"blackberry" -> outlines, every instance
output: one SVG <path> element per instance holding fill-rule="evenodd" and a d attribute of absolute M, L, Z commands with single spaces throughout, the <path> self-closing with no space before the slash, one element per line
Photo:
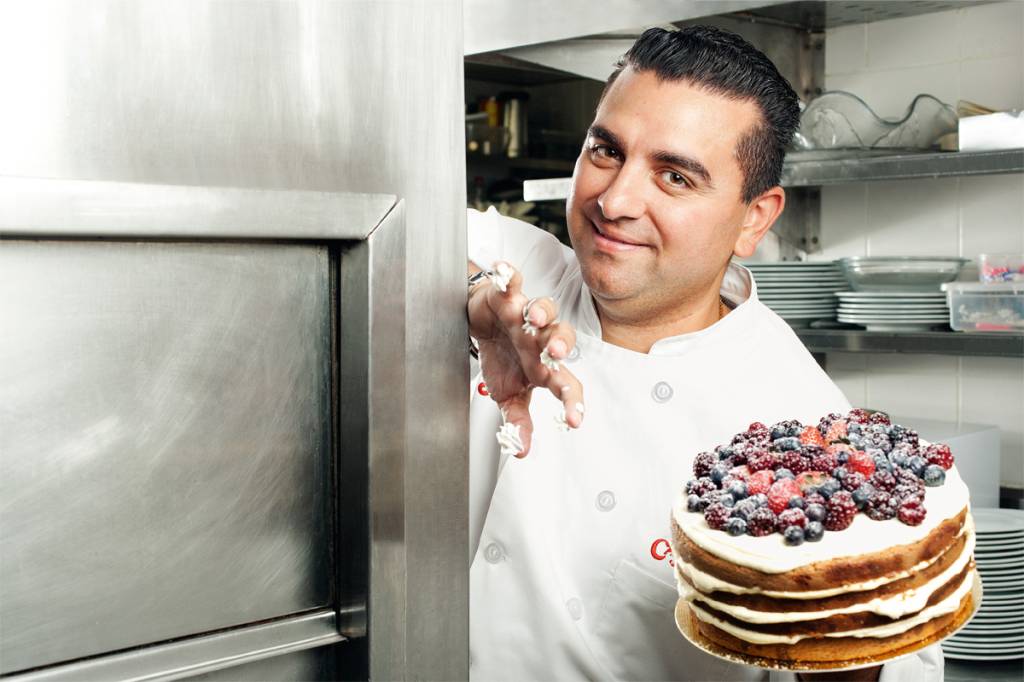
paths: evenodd
<path fill-rule="evenodd" d="M 743 465 L 747 463 L 748 458 L 748 454 L 751 450 L 751 447 L 746 443 L 742 443 L 731 448 L 732 452 L 730 459 L 733 465 Z"/>
<path fill-rule="evenodd" d="M 798 450 L 791 450 L 783 453 L 781 458 L 781 462 L 783 466 L 791 471 L 795 474 L 798 474 L 808 470 L 809 460 L 802 455 Z"/>
<path fill-rule="evenodd" d="M 892 441 L 896 442 L 901 441 L 907 432 L 906 427 L 898 424 L 890 424 L 887 430 L 887 433 Z"/>
<path fill-rule="evenodd" d="M 818 493 L 827 500 L 830 499 L 833 494 L 842 489 L 839 481 L 833 478 L 829 478 L 819 486 Z"/>
<path fill-rule="evenodd" d="M 691 479 L 691 481 L 687 483 L 687 492 L 701 496 L 702 496 L 717 489 L 717 488 L 710 478 L 704 477 L 696 479 Z"/>
<path fill-rule="evenodd" d="M 833 494 L 828 500 L 827 507 L 828 512 L 823 525 L 827 529 L 833 531 L 838 531 L 843 530 L 851 524 L 854 516 L 857 512 L 857 508 L 853 500 L 852 496 L 848 491 L 840 490 Z"/>
<path fill-rule="evenodd" d="M 825 506 L 820 504 L 808 504 L 805 510 L 805 514 L 809 521 L 820 523 L 824 521 L 827 515 L 827 510 Z"/>
<path fill-rule="evenodd" d="M 843 488 L 848 491 L 853 492 L 863 485 L 868 479 L 860 472 L 853 471 L 848 473 L 841 481 Z"/>
<path fill-rule="evenodd" d="M 742 499 L 748 496 L 747 485 L 741 480 L 734 480 L 725 490 L 737 501 Z"/>
<path fill-rule="evenodd" d="M 726 522 L 725 531 L 731 536 L 737 536 L 745 534 L 747 530 L 747 522 L 742 518 L 734 516 Z"/>
<path fill-rule="evenodd" d="M 807 518 L 803 510 L 799 509 L 791 508 L 782 511 L 777 518 L 777 530 L 782 533 L 787 527 L 794 526 L 804 528 L 807 523 Z"/>
<path fill-rule="evenodd" d="M 869 414 L 866 410 L 859 408 L 850 409 L 846 417 L 848 422 L 855 423 L 868 423 L 870 419 Z"/>
<path fill-rule="evenodd" d="M 748 457 L 748 468 L 753 472 L 764 470 L 773 470 L 778 464 L 777 454 L 761 449 L 751 453 Z"/>
<path fill-rule="evenodd" d="M 824 533 L 824 529 L 821 523 L 816 521 L 809 522 L 804 530 L 804 537 L 807 542 L 816 542 L 821 540 Z"/>
<path fill-rule="evenodd" d="M 893 491 L 897 485 L 897 481 L 895 477 L 890 471 L 882 470 L 877 470 L 869 477 L 869 483 L 877 489 L 889 492 Z"/>
<path fill-rule="evenodd" d="M 946 476 L 945 471 L 940 465 L 930 464 L 924 468 L 922 477 L 926 486 L 931 487 L 935 487 L 943 485 Z"/>
<path fill-rule="evenodd" d="M 887 454 L 893 448 L 892 444 L 887 435 L 883 432 L 870 432 L 863 436 L 863 444 L 865 448 L 876 448 Z"/>
<path fill-rule="evenodd" d="M 875 488 L 869 483 L 865 483 L 852 492 L 852 496 L 854 501 L 858 508 L 863 509 L 871 497 L 875 492 Z"/>
<path fill-rule="evenodd" d="M 717 462 L 717 458 L 712 452 L 702 452 L 696 456 L 693 465 L 693 472 L 695 476 L 700 477 L 709 476 L 712 467 Z"/>
<path fill-rule="evenodd" d="M 704 513 L 704 518 L 710 528 L 718 530 L 723 529 L 731 514 L 730 509 L 719 503 L 715 503 L 708 506 Z"/>
<path fill-rule="evenodd" d="M 852 435 L 861 435 L 863 432 L 863 427 L 860 422 L 850 421 L 847 425 L 847 429 L 848 437 Z"/>
<path fill-rule="evenodd" d="M 953 465 L 954 459 L 949 446 L 945 444 L 938 443 L 927 446 L 923 455 L 930 465 L 937 465 L 946 470 L 950 469 Z"/>
<path fill-rule="evenodd" d="M 749 436 L 755 435 L 761 433 L 768 432 L 768 427 L 760 422 L 753 422 L 747 427 L 746 434 Z"/>
<path fill-rule="evenodd" d="M 898 509 L 898 502 L 895 497 L 883 490 L 876 490 L 868 500 L 864 510 L 866 515 L 873 520 L 887 520 L 895 517 Z"/>
<path fill-rule="evenodd" d="M 830 413 L 819 420 L 818 428 L 822 435 L 824 436 L 835 421 L 842 419 L 841 415 L 837 413 Z"/>
<path fill-rule="evenodd" d="M 776 519 L 775 515 L 768 507 L 760 507 L 751 513 L 747 521 L 747 534 L 758 537 L 769 535 L 773 533 L 775 529 Z"/>
<path fill-rule="evenodd" d="M 923 500 L 925 495 L 924 484 L 918 479 L 920 486 L 915 486 L 900 483 L 891 494 L 896 498 L 900 504 L 912 499 Z"/>
<path fill-rule="evenodd" d="M 702 495 L 701 500 L 703 504 L 703 509 L 705 509 L 712 504 L 718 502 L 722 492 L 716 489 Z"/>
<path fill-rule="evenodd" d="M 903 502 L 899 506 L 897 516 L 902 523 L 913 526 L 919 525 L 924 519 L 926 514 L 926 510 L 920 500 L 914 499 Z"/>
<path fill-rule="evenodd" d="M 900 443 L 907 444 L 913 447 L 918 447 L 920 443 L 919 435 L 914 429 L 906 429 L 905 431 L 895 438 L 893 440 Z"/>
<path fill-rule="evenodd" d="M 787 545 L 793 546 L 797 546 L 803 543 L 805 539 L 805 536 L 803 528 L 796 526 L 790 526 L 784 529 L 783 534 L 784 540 Z"/>
<path fill-rule="evenodd" d="M 805 501 L 807 505 L 816 504 L 826 506 L 826 499 L 819 493 L 816 492 L 805 495 Z"/>
<path fill-rule="evenodd" d="M 792 436 L 786 436 L 773 440 L 772 444 L 774 449 L 781 452 L 794 451 L 800 450 L 801 445 L 798 437 Z"/>
<path fill-rule="evenodd" d="M 836 469 L 838 464 L 838 459 L 836 455 L 818 448 L 818 452 L 816 452 L 810 456 L 810 465 L 812 470 L 829 473 Z"/>
<path fill-rule="evenodd" d="M 909 467 L 912 472 L 919 477 L 923 477 L 923 472 L 928 463 L 924 457 L 918 456 L 910 457 Z"/>
<path fill-rule="evenodd" d="M 786 468 L 780 468 L 775 471 L 775 479 L 788 478 L 792 479 L 795 478 L 795 474 L 790 470 Z"/>
<path fill-rule="evenodd" d="M 887 426 L 891 425 L 891 419 L 886 413 L 882 412 L 875 412 L 870 415 L 869 420 L 871 424 L 874 424 Z"/>

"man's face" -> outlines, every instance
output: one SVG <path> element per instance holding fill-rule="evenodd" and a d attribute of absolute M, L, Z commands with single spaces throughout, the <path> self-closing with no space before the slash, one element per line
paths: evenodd
<path fill-rule="evenodd" d="M 747 210 L 741 194 L 744 177 L 736 157 L 737 143 L 760 118 L 756 104 L 748 100 L 731 100 L 682 82 L 659 81 L 652 72 L 637 72 L 627 67 L 606 92 L 575 168 L 573 190 L 567 202 L 567 219 L 571 238 L 586 282 L 599 303 L 626 305 L 626 309 L 638 316 L 663 314 L 684 301 L 698 299 L 716 285 L 733 251 Z"/>

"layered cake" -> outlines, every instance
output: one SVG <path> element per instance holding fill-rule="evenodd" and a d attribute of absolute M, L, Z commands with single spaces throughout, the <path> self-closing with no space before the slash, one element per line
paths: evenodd
<path fill-rule="evenodd" d="M 974 536 L 967 491 L 946 445 L 924 443 L 913 430 L 892 424 L 885 414 L 854 410 L 847 415 L 829 414 L 814 427 L 787 420 L 769 427 L 756 422 L 729 443 L 696 457 L 691 478 L 672 511 L 672 534 L 680 601 L 676 617 L 713 648 L 747 659 L 768 659 L 786 667 L 846 664 L 895 657 L 940 639 L 964 623 L 973 611 L 972 590 L 976 580 L 973 558 Z"/>

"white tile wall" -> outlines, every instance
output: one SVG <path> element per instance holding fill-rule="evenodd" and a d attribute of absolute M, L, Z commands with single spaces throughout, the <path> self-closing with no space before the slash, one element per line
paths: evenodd
<path fill-rule="evenodd" d="M 998 108 L 1024 108 L 1024 2 L 1011 1 L 829 30 L 826 38 L 825 87 L 856 92 L 882 116 L 902 117 L 915 94 L 927 92 L 954 105 L 959 98 Z M 866 184 L 822 188 L 821 251 L 815 259 L 831 259 L 849 255 L 958 255 L 973 259 L 982 252 L 1024 252 L 1024 174 Z M 913 417 L 995 424 L 1002 429 L 1002 484 L 1024 486 L 1024 359 L 832 353 L 827 359 L 829 373 L 853 403 Z"/>

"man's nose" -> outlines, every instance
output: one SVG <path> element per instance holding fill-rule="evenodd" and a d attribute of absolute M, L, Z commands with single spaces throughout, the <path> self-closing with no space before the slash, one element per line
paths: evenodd
<path fill-rule="evenodd" d="M 620 168 L 605 191 L 598 197 L 598 204 L 604 217 L 609 220 L 630 219 L 637 219 L 643 214 L 644 208 L 643 195 L 646 173 L 640 166 L 631 166 L 627 163 Z"/>

